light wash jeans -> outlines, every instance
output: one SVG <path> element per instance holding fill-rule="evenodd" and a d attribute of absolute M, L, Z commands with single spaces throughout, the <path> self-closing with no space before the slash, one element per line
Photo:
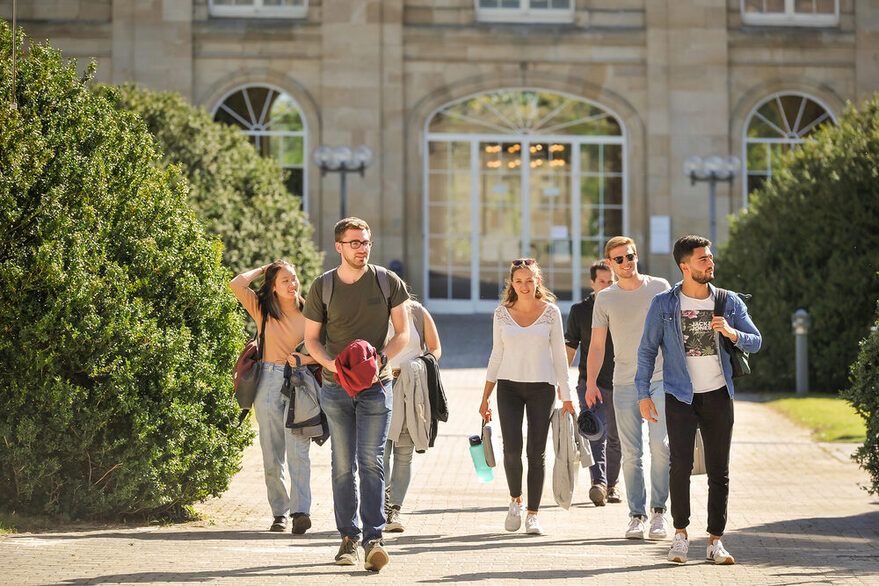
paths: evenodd
<path fill-rule="evenodd" d="M 415 446 L 411 439 L 408 439 L 408 445 L 395 445 L 393 441 L 387 440 L 385 447 L 384 475 L 390 490 L 390 504 L 402 507 L 412 476 L 412 460 Z M 404 430 L 400 437 L 409 438 L 408 431 Z"/>
<path fill-rule="evenodd" d="M 309 450 L 311 442 L 309 437 L 292 434 L 285 426 L 289 401 L 281 392 L 284 381 L 283 375 L 284 365 L 264 363 L 253 407 L 259 428 L 259 439 L 263 457 L 264 473 L 268 499 L 273 516 L 284 516 L 290 513 L 300 512 L 310 514 L 311 499 Z"/>
<path fill-rule="evenodd" d="M 613 401 L 622 454 L 622 467 L 630 516 L 647 516 L 645 480 L 643 465 L 643 420 L 640 413 L 636 388 L 634 385 L 614 385 L 613 394 Z M 658 423 L 648 423 L 648 437 L 651 461 L 651 498 L 650 509 L 667 509 L 666 505 L 669 493 L 669 447 L 666 427 L 665 404 L 665 395 L 662 380 L 650 384 L 649 395 L 656 407 Z"/>
<path fill-rule="evenodd" d="M 370 541 L 381 538 L 386 521 L 384 509 L 385 482 L 384 469 L 384 455 L 390 422 L 393 399 L 391 384 L 376 383 L 352 397 L 335 381 L 326 381 L 321 390 L 321 404 L 329 423 L 331 439 L 332 485 L 335 517 L 337 528 L 342 536 L 356 541 L 362 533 L 357 520 L 358 504 L 364 545 Z M 359 500 L 357 482 L 354 476 L 359 476 Z"/>

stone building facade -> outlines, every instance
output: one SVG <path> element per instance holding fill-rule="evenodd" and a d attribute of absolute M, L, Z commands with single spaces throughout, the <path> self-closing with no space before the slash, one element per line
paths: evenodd
<path fill-rule="evenodd" d="M 791 148 L 821 124 L 834 122 L 848 100 L 859 100 L 879 87 L 879 0 L 36 0 L 18 3 L 18 22 L 36 39 L 48 38 L 69 57 L 98 60 L 98 80 L 116 83 L 133 81 L 158 90 L 173 90 L 254 136 L 263 152 L 291 170 L 291 192 L 302 193 L 321 248 L 331 250 L 333 225 L 340 215 L 339 176 L 322 175 L 309 156 L 317 145 L 369 146 L 374 159 L 363 175 L 348 176 L 348 212 L 368 219 L 375 233 L 375 262 L 401 261 L 406 279 L 434 311 L 484 311 L 496 306 L 498 289 L 512 257 L 535 256 L 564 306 L 588 289 L 588 268 L 606 238 L 621 232 L 636 238 L 644 270 L 673 279 L 679 278 L 668 248 L 676 236 L 709 232 L 708 185 L 692 182 L 681 172 L 684 160 L 693 155 L 736 155 L 745 166 L 734 182 L 717 184 L 717 229 L 720 242 L 727 236 L 728 216 L 746 206 L 748 190 L 768 176 L 778 152 Z M 12 0 L 1 0 L 2 17 L 9 19 Z"/>

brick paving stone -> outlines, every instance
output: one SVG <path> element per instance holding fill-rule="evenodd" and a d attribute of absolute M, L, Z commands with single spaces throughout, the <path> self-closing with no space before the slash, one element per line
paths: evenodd
<path fill-rule="evenodd" d="M 574 507 L 566 511 L 554 504 L 551 489 L 552 452 L 548 445 L 547 475 L 540 515 L 546 536 L 528 536 L 502 530 L 509 495 L 501 467 L 491 483 L 479 483 L 469 459 L 467 437 L 480 429 L 477 409 L 485 374 L 483 368 L 445 368 L 443 374 L 451 409 L 450 422 L 441 425 L 435 448 L 414 456 L 414 475 L 403 511 L 406 532 L 384 537 L 392 561 L 377 577 L 356 568 L 331 565 L 340 539 L 334 527 L 328 445 L 312 448 L 313 527 L 304 537 L 266 532 L 271 520 L 266 501 L 258 446 L 246 449 L 243 468 L 222 497 L 197 505 L 204 518 L 198 522 L 162 527 L 117 526 L 0 536 L 0 584 L 128 584 L 132 583 L 307 584 L 347 584 L 354 578 L 393 584 L 470 582 L 517 583 L 539 581 L 543 583 L 676 584 L 746 584 L 769 585 L 810 583 L 879 584 L 879 503 L 858 486 L 869 479 L 848 457 L 853 447 L 816 443 L 804 431 L 756 400 L 737 399 L 732 453 L 729 519 L 725 543 L 739 563 L 733 566 L 716 566 L 704 560 L 707 491 L 704 476 L 692 481 L 691 561 L 682 567 L 664 561 L 669 542 L 632 541 L 621 538 L 627 518 L 625 503 L 595 508 L 588 499 L 588 471 L 581 471 Z M 486 341 L 473 338 L 453 348 L 449 340 L 465 339 L 466 326 L 444 320 L 439 323 L 453 365 L 467 365 L 467 354 L 483 351 Z"/>

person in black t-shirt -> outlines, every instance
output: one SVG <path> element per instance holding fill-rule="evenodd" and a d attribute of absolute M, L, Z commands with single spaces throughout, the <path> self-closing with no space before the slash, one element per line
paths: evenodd
<path fill-rule="evenodd" d="M 604 398 L 604 402 L 597 402 L 594 408 L 595 415 L 603 423 L 606 430 L 605 436 L 599 440 L 590 442 L 595 463 L 590 469 L 592 484 L 589 493 L 590 500 L 597 506 L 604 506 L 606 502 L 621 503 L 621 495 L 616 485 L 619 478 L 621 459 L 621 451 L 613 407 L 613 348 L 609 333 L 602 367 L 597 382 Z M 590 282 L 593 292 L 584 300 L 573 305 L 567 319 L 565 337 L 568 362 L 572 364 L 578 348 L 580 348 L 579 377 L 577 388 L 581 410 L 588 408 L 585 401 L 587 355 L 591 339 L 592 313 L 596 294 L 613 284 L 613 273 L 604 261 L 600 260 L 590 266 Z"/>

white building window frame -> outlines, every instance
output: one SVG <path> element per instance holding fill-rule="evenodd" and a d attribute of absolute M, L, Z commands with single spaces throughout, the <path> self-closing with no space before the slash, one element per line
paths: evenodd
<path fill-rule="evenodd" d="M 481 0 L 474 0 L 476 20 L 480 22 L 509 23 L 568 23 L 573 22 L 575 0 L 569 0 L 569 8 L 531 8 L 532 0 L 519 0 L 520 8 L 490 7 L 481 6 Z M 502 0 L 498 0 L 499 5 Z"/>
<path fill-rule="evenodd" d="M 585 145 L 620 145 L 622 149 L 622 170 L 620 175 L 622 186 L 622 204 L 603 205 L 607 209 L 620 210 L 622 218 L 622 233 L 629 233 L 630 214 L 629 177 L 628 161 L 630 145 L 628 131 L 621 116 L 608 106 L 573 94 L 534 87 L 503 87 L 468 95 L 444 104 L 426 116 L 422 138 L 422 208 L 421 223 L 423 239 L 422 244 L 422 284 L 424 301 L 432 311 L 439 313 L 491 313 L 497 306 L 498 300 L 480 299 L 477 290 L 478 278 L 478 201 L 472 196 L 477 190 L 479 160 L 477 147 L 482 141 L 497 142 L 518 141 L 522 143 L 523 155 L 527 157 L 528 145 L 533 142 L 552 142 L 567 143 L 573 146 L 571 179 L 574 209 L 580 209 L 580 186 L 575 181 L 591 174 L 581 173 L 579 151 Z M 455 141 L 470 142 L 471 208 L 471 299 L 430 298 L 429 272 L 431 267 L 430 256 L 430 181 L 429 144 L 437 141 Z M 429 131 L 431 122 L 441 111 L 484 94 L 503 91 L 531 91 L 548 92 L 584 102 L 602 110 L 614 118 L 622 133 L 617 136 L 594 135 L 536 134 L 531 135 L 481 133 L 434 133 Z M 556 304 L 565 312 L 569 311 L 585 283 L 581 279 L 584 269 L 581 256 L 576 255 L 572 270 L 572 288 L 575 298 L 571 301 L 557 300 Z M 582 226 L 578 218 L 572 228 L 571 237 L 574 242 L 582 242 Z M 529 239 L 526 225 L 523 229 L 521 256 L 529 256 Z M 529 178 L 528 164 L 524 164 L 521 182 L 525 193 Z M 605 173 L 610 177 L 617 174 Z"/>
<path fill-rule="evenodd" d="M 250 5 L 230 5 L 218 4 L 216 0 L 209 0 L 209 14 L 213 17 L 236 18 L 279 18 L 302 19 L 307 18 L 308 0 L 301 0 L 301 5 L 287 6 L 276 6 L 266 5 L 264 0 L 252 0 Z"/>
<path fill-rule="evenodd" d="M 796 12 L 795 7 L 796 0 L 784 0 L 784 12 L 752 12 L 746 11 L 746 0 L 740 0 L 742 22 L 747 25 L 766 26 L 828 27 L 839 25 L 839 0 L 834 0 L 834 12 L 817 14 Z"/>
<path fill-rule="evenodd" d="M 805 143 L 807 134 L 813 126 L 821 124 L 824 120 L 811 124 L 806 128 L 779 129 L 779 134 L 786 134 L 790 136 L 768 137 L 748 137 L 748 130 L 754 117 L 762 107 L 772 100 L 779 100 L 783 97 L 790 96 L 796 96 L 813 101 L 824 109 L 828 117 L 834 124 L 838 124 L 837 116 L 827 103 L 813 95 L 798 91 L 782 91 L 774 93 L 755 104 L 746 118 L 742 131 L 741 159 L 744 165 L 742 180 L 742 201 L 743 207 L 747 207 L 749 198 L 748 181 L 749 175 L 762 175 L 769 178 L 773 175 L 770 157 L 765 172 L 749 171 L 748 166 L 748 146 L 755 144 L 775 144 L 798 145 Z M 795 133 L 798 137 L 794 138 Z"/>
<path fill-rule="evenodd" d="M 289 169 L 302 168 L 302 192 L 299 196 L 302 200 L 302 208 L 307 217 L 309 212 L 308 200 L 309 154 L 308 141 L 308 125 L 302 108 L 298 101 L 288 92 L 279 87 L 270 84 L 260 83 L 252 83 L 238 86 L 224 93 L 213 107 L 211 111 L 211 118 L 215 117 L 218 110 L 223 108 L 232 116 L 251 128 L 239 130 L 243 134 L 249 137 L 254 136 L 263 137 L 280 136 L 298 137 L 302 139 L 303 149 L 303 165 L 282 166 L 279 161 L 275 161 L 281 169 Z M 281 131 L 263 130 L 262 123 L 267 112 L 262 112 L 258 114 L 261 118 L 256 129 L 250 121 L 244 119 L 224 105 L 228 98 L 238 92 L 252 88 L 263 88 L 287 96 L 297 108 L 302 125 L 302 131 Z M 255 110 L 252 114 L 257 115 Z"/>

